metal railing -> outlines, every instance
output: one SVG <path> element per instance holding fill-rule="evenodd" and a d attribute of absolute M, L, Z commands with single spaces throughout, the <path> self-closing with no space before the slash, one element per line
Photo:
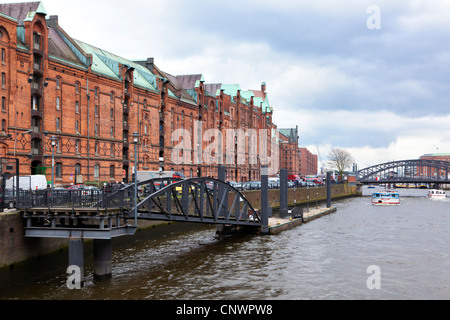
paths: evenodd
<path fill-rule="evenodd" d="M 37 208 L 43 208 L 47 207 L 56 208 L 71 208 L 75 209 L 86 208 L 121 208 L 126 202 L 126 197 L 125 192 L 123 192 L 113 199 L 106 201 L 108 194 L 105 190 L 91 190 L 87 189 L 69 190 L 49 190 L 20 190 L 19 193 L 17 207 L 18 209 Z"/>

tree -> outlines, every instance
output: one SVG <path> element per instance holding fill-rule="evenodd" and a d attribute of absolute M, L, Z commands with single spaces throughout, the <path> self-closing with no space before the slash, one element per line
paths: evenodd
<path fill-rule="evenodd" d="M 342 179 L 343 172 L 344 172 L 346 168 L 350 167 L 353 164 L 354 160 L 352 156 L 347 150 L 339 148 L 333 148 L 330 152 L 328 156 L 329 159 L 333 167 L 338 171 L 341 178 Z"/>

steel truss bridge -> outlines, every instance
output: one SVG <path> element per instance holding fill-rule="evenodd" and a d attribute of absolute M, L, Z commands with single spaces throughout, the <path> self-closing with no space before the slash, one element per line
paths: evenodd
<path fill-rule="evenodd" d="M 135 198 L 135 184 L 111 193 L 103 191 L 77 190 L 53 190 L 33 191 L 20 192 L 17 207 L 22 212 L 26 222 L 25 233 L 27 237 L 67 238 L 78 237 L 89 239 L 109 239 L 120 236 L 134 234 L 137 227 L 137 219 L 148 220 L 171 221 L 201 223 L 220 225 L 261 228 L 262 224 L 259 211 L 255 210 L 250 203 L 239 191 L 223 181 L 210 178 L 195 178 L 183 180 L 171 178 L 158 178 L 136 183 L 138 192 Z"/>
<path fill-rule="evenodd" d="M 450 183 L 450 179 L 449 175 L 450 171 L 450 162 L 445 161 L 418 159 L 419 160 L 406 160 L 389 162 L 369 167 L 358 171 L 357 174 L 357 181 L 362 184 L 404 184 L 408 183 L 440 185 Z"/>

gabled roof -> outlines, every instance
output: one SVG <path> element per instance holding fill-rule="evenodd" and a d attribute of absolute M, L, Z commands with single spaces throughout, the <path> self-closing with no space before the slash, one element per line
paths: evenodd
<path fill-rule="evenodd" d="M 214 96 L 216 96 L 220 95 L 220 91 L 222 87 L 222 84 L 220 83 L 216 83 L 214 84 L 205 84 L 205 90 L 210 94 Z"/>
<path fill-rule="evenodd" d="M 85 66 L 64 40 L 60 34 L 54 28 L 50 27 L 49 30 L 49 37 L 48 41 L 49 51 L 49 55 L 55 58 L 76 64 L 84 67 Z"/>
<path fill-rule="evenodd" d="M 282 128 L 278 129 L 279 133 L 283 135 L 288 138 L 289 138 L 289 143 L 296 143 L 299 141 L 297 140 L 298 134 L 298 128 L 280 129 Z"/>
<path fill-rule="evenodd" d="M 199 81 L 200 82 L 204 82 L 205 81 L 203 75 L 201 74 L 195 74 L 193 75 L 177 75 L 176 77 L 178 80 L 183 89 L 193 89 L 198 86 Z"/>
<path fill-rule="evenodd" d="M 19 26 L 24 24 L 23 23 L 25 19 L 30 18 L 29 13 L 36 13 L 47 15 L 46 9 L 40 0 L 35 2 L 10 3 L 0 4 L 0 11 L 4 14 L 17 20 Z"/>

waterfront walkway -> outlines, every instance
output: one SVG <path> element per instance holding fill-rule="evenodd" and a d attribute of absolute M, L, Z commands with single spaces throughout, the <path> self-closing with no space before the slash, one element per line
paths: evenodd
<path fill-rule="evenodd" d="M 313 208 L 308 211 L 303 212 L 303 218 L 291 219 L 293 218 L 285 218 L 285 219 L 277 217 L 273 217 L 269 218 L 269 234 L 273 235 L 274 234 L 278 234 L 282 232 L 296 227 L 328 214 L 335 213 L 338 209 L 331 207 L 332 208 L 322 207 Z"/>

